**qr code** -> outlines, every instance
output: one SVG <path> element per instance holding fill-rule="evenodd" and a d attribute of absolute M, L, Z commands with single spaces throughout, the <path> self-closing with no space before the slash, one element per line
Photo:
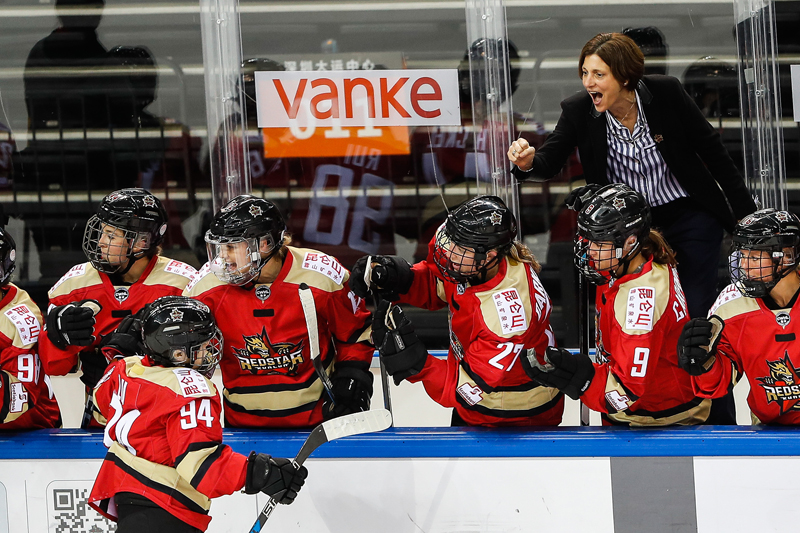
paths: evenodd
<path fill-rule="evenodd" d="M 52 533 L 97 533 L 116 532 L 117 524 L 107 519 L 98 513 L 87 504 L 93 481 L 55 481 L 48 485 L 47 492 L 49 523 L 48 531 Z"/>

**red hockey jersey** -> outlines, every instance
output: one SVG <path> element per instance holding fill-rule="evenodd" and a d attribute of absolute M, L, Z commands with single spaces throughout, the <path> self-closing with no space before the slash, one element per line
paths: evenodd
<path fill-rule="evenodd" d="M 299 285 L 304 282 L 310 287 L 315 300 L 320 357 L 328 373 L 332 373 L 336 361 L 356 361 L 371 362 L 374 348 L 368 343 L 370 318 L 363 301 L 352 293 L 347 286 L 348 272 L 336 259 L 315 250 L 290 247 L 279 275 L 273 283 L 246 288 L 222 283 L 205 265 L 183 293 L 204 302 L 212 311 L 225 339 L 224 351 L 220 366 L 223 377 L 226 427 L 309 427 L 322 422 L 323 386 L 316 373 L 310 357 L 309 335 L 298 291 Z"/>
<path fill-rule="evenodd" d="M 59 408 L 49 378 L 43 371 L 37 351 L 37 342 L 40 338 L 42 318 L 39 309 L 26 292 L 12 284 L 8 284 L 0 306 L 0 430 L 56 428 L 61 426 L 61 418 Z"/>
<path fill-rule="evenodd" d="M 688 321 L 686 302 L 676 270 L 671 267 L 655 263 L 650 259 L 643 266 L 640 272 L 623 276 L 614 283 L 598 288 L 596 300 L 596 342 L 598 363 L 595 363 L 596 374 L 581 400 L 592 409 L 602 413 L 605 425 L 613 424 L 635 426 L 691 425 L 704 422 L 709 415 L 710 401 L 697 398 L 693 392 L 690 376 L 677 365 L 677 343 L 684 324 Z"/>
<path fill-rule="evenodd" d="M 484 283 L 474 286 L 443 281 L 429 258 L 413 266 L 414 282 L 409 292 L 401 297 L 401 302 L 425 309 L 439 309 L 449 305 L 450 345 L 447 360 L 441 360 L 429 355 L 422 371 L 408 380 L 422 383 L 430 397 L 442 406 L 455 408 L 459 416 L 469 425 L 510 426 L 558 425 L 561 421 L 564 403 L 563 396 L 558 390 L 537 385 L 526 375 L 519 360 L 521 350 L 534 348 L 539 355 L 555 343 L 549 320 L 552 307 L 549 298 L 531 265 L 504 258 L 496 275 Z"/>
<path fill-rule="evenodd" d="M 182 262 L 157 255 L 150 262 L 138 281 L 129 286 L 114 286 L 108 276 L 98 271 L 89 262 L 73 266 L 49 291 L 50 308 L 86 299 L 95 299 L 103 307 L 95 317 L 95 343 L 90 347 L 68 346 L 66 350 L 60 350 L 43 334 L 40 339 L 40 352 L 46 373 L 50 375 L 65 375 L 76 366 L 81 351 L 94 350 L 103 336 L 112 332 L 126 315 L 135 313 L 145 305 L 163 296 L 179 295 L 196 272 L 194 268 Z"/>
<path fill-rule="evenodd" d="M 800 363 L 800 350 L 797 338 L 800 333 L 800 305 L 796 302 L 789 308 L 774 310 L 769 309 L 760 298 L 743 297 L 734 285 L 730 285 L 720 293 L 709 313 L 721 317 L 725 323 L 718 346 L 717 359 L 708 373 L 692 378 L 696 393 L 702 397 L 715 398 L 725 395 L 736 383 L 744 372 L 751 386 L 747 399 L 754 425 L 760 423 L 790 425 L 800 424 L 800 370 L 793 361 Z"/>
<path fill-rule="evenodd" d="M 208 515 L 212 498 L 233 493 L 243 487 L 245 482 L 247 458 L 222 443 L 222 429 L 219 416 L 221 409 L 219 396 L 212 382 L 192 369 L 154 366 L 145 358 L 135 356 L 116 361 L 105 374 L 94 391 L 95 403 L 107 420 L 103 443 L 109 448 L 89 497 L 89 505 L 113 521 L 118 517 L 113 495 L 123 492 L 140 494 L 183 521 L 202 530 L 206 529 L 211 519 Z"/>

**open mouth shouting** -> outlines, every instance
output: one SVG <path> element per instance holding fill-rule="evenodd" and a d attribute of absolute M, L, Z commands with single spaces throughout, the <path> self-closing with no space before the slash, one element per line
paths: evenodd
<path fill-rule="evenodd" d="M 603 93 L 595 91 L 589 91 L 589 94 L 595 107 L 599 107 L 602 101 L 603 95 Z"/>

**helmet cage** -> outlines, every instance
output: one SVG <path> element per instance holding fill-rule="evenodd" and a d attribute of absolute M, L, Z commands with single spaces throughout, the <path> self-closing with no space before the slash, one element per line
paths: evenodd
<path fill-rule="evenodd" d="M 159 354 L 151 354 L 152 358 L 157 362 L 166 366 L 182 367 L 191 368 L 210 378 L 213 374 L 222 356 L 223 340 L 222 333 L 218 328 L 214 327 L 213 335 L 209 338 L 201 332 L 186 332 L 177 334 L 172 337 L 169 350 L 166 357 Z M 167 334 L 167 327 L 163 330 Z"/>
<path fill-rule="evenodd" d="M 574 249 L 574 263 L 579 272 L 589 281 L 597 285 L 604 285 L 609 283 L 613 277 L 613 272 L 619 265 L 619 263 L 610 269 L 598 269 L 595 260 L 590 257 L 589 248 L 591 241 L 585 237 L 579 235 L 575 240 Z M 615 256 L 619 259 L 622 249 L 615 246 Z"/>
<path fill-rule="evenodd" d="M 208 230 L 205 237 L 210 269 L 217 277 L 222 282 L 235 285 L 243 285 L 258 277 L 263 266 L 280 250 L 280 246 L 269 233 L 258 237 L 227 237 L 215 235 Z M 223 248 L 228 246 L 235 245 L 246 242 L 246 249 L 241 252 L 234 252 L 248 259 L 248 265 L 237 265 L 236 269 L 231 270 L 231 262 L 223 258 Z M 266 243 L 267 252 L 261 252 L 261 243 Z M 280 233 L 280 243 L 282 243 L 285 230 Z"/>
<path fill-rule="evenodd" d="M 800 237 L 794 234 L 779 234 L 757 237 L 734 234 L 732 241 L 732 251 L 729 257 L 729 271 L 732 282 L 744 297 L 759 298 L 766 296 L 776 286 L 779 281 L 797 268 L 798 248 Z M 770 265 L 764 268 L 743 267 L 743 256 L 745 251 L 760 251 L 769 253 Z"/>
<path fill-rule="evenodd" d="M 13 272 L 15 271 L 16 265 L 15 261 L 16 255 L 15 242 L 11 236 L 5 229 L 0 228 L 0 287 L 7 285 Z"/>
<path fill-rule="evenodd" d="M 152 247 L 152 234 L 148 231 L 138 231 L 108 222 L 102 219 L 97 215 L 93 215 L 87 222 L 85 229 L 82 246 L 84 253 L 91 263 L 98 271 L 108 274 L 124 274 L 129 270 L 135 261 L 145 256 Z M 121 248 L 117 245 L 108 245 L 104 253 L 99 243 L 103 237 L 103 226 L 117 230 L 122 231 L 126 250 L 115 250 L 111 248 Z M 117 263 L 109 261 L 109 256 L 118 256 L 125 259 Z M 134 248 L 139 248 L 138 252 Z"/>
<path fill-rule="evenodd" d="M 433 260 L 444 280 L 456 283 L 474 282 L 481 283 L 485 280 L 487 274 L 500 260 L 505 254 L 500 250 L 491 260 L 487 261 L 487 255 L 488 251 L 485 246 L 478 246 L 474 247 L 464 246 L 451 237 L 447 227 L 440 227 L 436 235 L 433 253 Z"/>

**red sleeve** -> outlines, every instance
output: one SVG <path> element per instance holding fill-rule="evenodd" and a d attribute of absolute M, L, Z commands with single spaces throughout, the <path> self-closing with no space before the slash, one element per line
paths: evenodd
<path fill-rule="evenodd" d="M 715 362 L 707 373 L 692 377 L 692 385 L 693 391 L 697 396 L 705 398 L 720 398 L 732 390 L 741 375 L 741 361 L 735 356 L 735 352 L 725 337 L 724 331 L 718 347 Z"/>
<path fill-rule="evenodd" d="M 79 358 L 78 353 L 87 347 L 68 345 L 66 349 L 62 350 L 56 347 L 50 340 L 47 335 L 46 320 L 46 312 L 43 317 L 44 326 L 42 334 L 39 337 L 39 352 L 45 372 L 47 375 L 66 375 L 77 365 Z M 56 306 L 65 305 L 71 302 L 67 296 L 54 298 L 50 302 L 47 311 Z"/>
<path fill-rule="evenodd" d="M 220 420 L 221 407 L 218 395 L 214 397 L 194 398 L 183 398 L 183 405 L 167 419 L 166 430 L 169 436 L 170 450 L 175 468 L 196 489 L 210 498 L 231 494 L 243 487 L 245 482 L 247 458 L 222 443 L 222 428 Z"/>
<path fill-rule="evenodd" d="M 328 329 L 337 351 L 337 361 L 356 361 L 371 362 L 374 350 L 368 339 L 364 337 L 370 324 L 371 315 L 367 310 L 363 299 L 356 296 L 348 287 L 346 280 L 343 287 L 332 293 L 327 293 L 326 306 L 324 310 L 324 315 Z M 315 294 L 315 298 L 322 298 L 323 294 Z M 317 291 L 313 287 L 311 291 Z"/>
<path fill-rule="evenodd" d="M 448 383 L 455 374 L 455 369 L 450 370 L 451 357 L 449 356 L 445 361 L 428 354 L 426 362 L 421 372 L 416 375 L 409 378 L 408 381 L 414 383 L 421 382 L 430 398 L 445 407 L 456 407 L 456 403 L 453 391 L 454 387 L 452 383 Z"/>

